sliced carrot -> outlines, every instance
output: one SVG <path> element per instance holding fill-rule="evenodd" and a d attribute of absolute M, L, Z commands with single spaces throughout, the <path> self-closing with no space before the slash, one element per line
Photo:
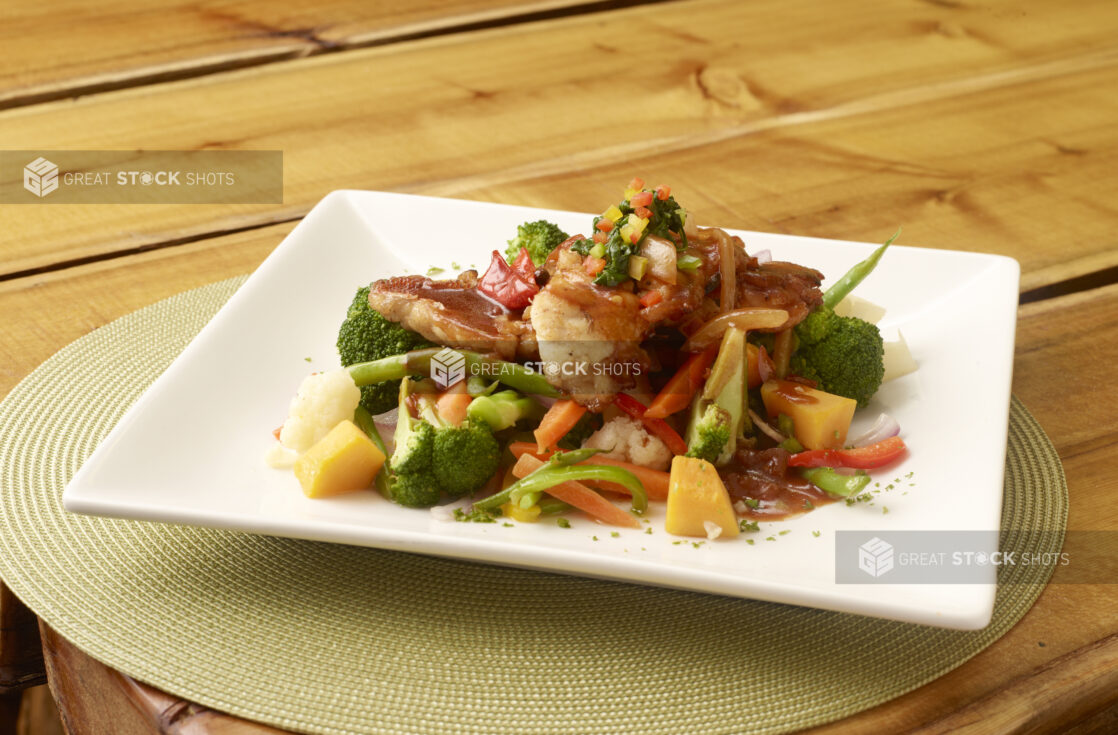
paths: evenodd
<path fill-rule="evenodd" d="M 649 500 L 667 501 L 670 473 L 622 461 L 597 455 L 579 464 L 613 466 L 628 470 L 636 476 L 643 486 Z M 546 459 L 551 453 L 539 453 L 536 446 L 529 442 L 513 442 L 508 446 L 511 453 L 518 459 L 526 453 L 540 460 Z M 596 487 L 629 495 L 629 491 L 619 484 L 606 482 L 593 482 Z"/>
<path fill-rule="evenodd" d="M 562 438 L 573 428 L 586 412 L 586 408 L 572 400 L 565 399 L 559 400 L 548 409 L 534 433 L 537 443 L 539 452 L 544 452 L 555 447 Z"/>
<path fill-rule="evenodd" d="M 653 400 L 643 416 L 647 418 L 665 418 L 689 406 L 693 396 L 703 382 L 705 373 L 714 360 L 718 352 L 718 345 L 714 345 L 701 352 L 693 353 Z"/>
<path fill-rule="evenodd" d="M 640 528 L 641 524 L 634 516 L 611 503 L 596 492 L 578 482 L 570 481 L 548 488 L 544 491 L 557 499 L 567 503 L 608 524 L 632 528 Z M 530 454 L 523 454 L 513 468 L 513 473 L 519 477 L 524 477 L 542 466 L 543 462 Z"/>
<path fill-rule="evenodd" d="M 438 414 L 443 420 L 455 427 L 461 426 L 466 417 L 468 407 L 472 400 L 466 389 L 466 380 L 461 380 L 438 397 L 436 404 Z"/>

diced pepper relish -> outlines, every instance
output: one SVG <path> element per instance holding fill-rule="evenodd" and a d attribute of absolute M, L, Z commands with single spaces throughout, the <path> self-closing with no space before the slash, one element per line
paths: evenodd
<path fill-rule="evenodd" d="M 631 266 L 630 260 L 638 255 L 642 241 L 651 234 L 674 243 L 681 253 L 687 246 L 684 230 L 686 214 L 671 195 L 669 186 L 661 185 L 651 189 L 645 189 L 643 179 L 635 178 L 628 184 L 623 201 L 609 207 L 594 219 L 593 237 L 573 243 L 572 249 L 587 258 L 588 273 L 594 276 L 594 283 L 606 286 L 616 286 L 644 271 Z"/>

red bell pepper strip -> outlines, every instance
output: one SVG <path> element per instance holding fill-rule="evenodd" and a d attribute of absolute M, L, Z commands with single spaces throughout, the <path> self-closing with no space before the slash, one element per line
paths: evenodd
<path fill-rule="evenodd" d="M 890 463 L 902 456 L 906 451 L 906 445 L 900 437 L 891 437 L 875 444 L 853 449 L 831 450 L 811 450 L 797 453 L 790 456 L 787 464 L 791 467 L 842 467 L 860 469 L 873 469 Z"/>
<path fill-rule="evenodd" d="M 525 279 L 522 275 L 506 262 L 504 257 L 494 249 L 490 266 L 478 284 L 477 289 L 481 292 L 509 309 L 524 309 L 540 290 L 533 279 Z"/>
<path fill-rule="evenodd" d="M 694 395 L 704 380 L 705 373 L 716 357 L 720 345 L 716 344 L 701 352 L 693 353 L 677 371 L 651 403 L 643 417 L 663 419 L 689 406 Z"/>
<path fill-rule="evenodd" d="M 647 408 L 634 398 L 626 394 L 616 394 L 614 403 L 618 408 L 635 419 L 639 420 L 649 432 L 660 438 L 674 455 L 686 454 L 687 446 L 682 437 L 663 419 L 646 417 Z"/>

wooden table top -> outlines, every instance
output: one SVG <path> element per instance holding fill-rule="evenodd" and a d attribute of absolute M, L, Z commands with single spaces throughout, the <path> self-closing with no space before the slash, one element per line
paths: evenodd
<path fill-rule="evenodd" d="M 284 200 L 278 205 L 0 205 L 0 397 L 60 347 L 109 321 L 174 293 L 253 270 L 318 199 L 338 187 L 389 190 L 584 211 L 599 210 L 633 174 L 669 183 L 698 220 L 729 227 L 862 241 L 880 240 L 902 223 L 905 243 L 1011 255 L 1022 264 L 1022 288 L 1013 389 L 1050 435 L 1064 463 L 1071 499 L 1069 529 L 1118 529 L 1118 390 L 1112 367 L 1118 360 L 1118 5 L 1108 0 L 934 0 L 813 3 L 802 0 L 628 2 L 564 0 L 469 0 L 282 2 L 168 2 L 157 12 L 141 1 L 12 0 L 0 12 L 0 145 L 5 149 L 279 149 L 284 153 Z M 1012 631 L 964 665 L 914 692 L 821 729 L 817 732 L 956 731 L 1105 732 L 1118 730 L 1118 619 L 1112 585 L 1052 584 Z M 115 732 L 276 732 L 180 701 L 109 670 L 46 629 L 44 647 L 57 698 L 75 733 L 131 705 Z"/>

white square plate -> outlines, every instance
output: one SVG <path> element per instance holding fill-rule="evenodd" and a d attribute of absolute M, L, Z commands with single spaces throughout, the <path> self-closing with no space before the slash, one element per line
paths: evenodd
<path fill-rule="evenodd" d="M 811 606 L 954 628 L 982 628 L 989 622 L 995 592 L 993 583 L 943 585 L 835 584 L 835 532 L 839 530 L 990 530 L 999 528 L 1019 272 L 1016 261 L 999 256 L 894 246 L 856 293 L 889 309 L 880 325 L 887 339 L 900 327 L 920 367 L 918 371 L 885 385 L 859 420 L 865 422 L 884 410 L 898 419 L 911 452 L 902 464 L 880 472 L 882 482 L 913 473 L 912 480 L 869 503 L 836 503 L 784 522 L 763 525 L 752 546 L 740 539 L 694 545 L 663 532 L 663 507 L 650 510 L 652 533 L 612 529 L 575 518 L 569 530 L 550 523 L 504 525 L 444 522 L 425 511 L 397 507 L 371 491 L 328 500 L 306 500 L 291 472 L 269 469 L 262 460 L 296 387 L 309 371 L 336 368 L 335 334 L 355 290 L 375 279 L 404 272 L 423 273 L 432 265 L 483 268 L 523 221 L 547 217 L 571 233 L 589 232 L 591 215 L 379 192 L 337 191 L 316 206 L 114 428 L 65 489 L 64 507 L 77 512 L 199 525 L 432 554 Z M 874 245 L 738 231 L 750 252 L 770 248 L 775 258 L 817 267 L 831 281 L 870 252 Z"/>

